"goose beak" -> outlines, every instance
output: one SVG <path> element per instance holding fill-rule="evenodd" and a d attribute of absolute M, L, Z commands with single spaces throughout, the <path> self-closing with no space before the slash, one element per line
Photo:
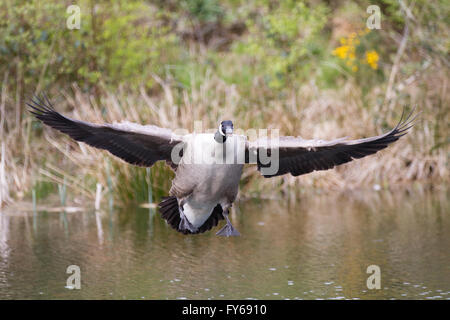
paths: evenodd
<path fill-rule="evenodd" d="M 231 127 L 226 127 L 225 132 L 226 136 L 231 136 L 233 133 L 233 128 Z"/>

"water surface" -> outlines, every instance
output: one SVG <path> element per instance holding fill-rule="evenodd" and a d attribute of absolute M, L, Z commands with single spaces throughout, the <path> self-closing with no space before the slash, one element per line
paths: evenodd
<path fill-rule="evenodd" d="M 0 213 L 0 299 L 261 299 L 450 299 L 450 205 L 447 191 L 351 192 L 338 195 L 309 194 L 294 202 L 283 200 L 242 201 L 236 204 L 232 219 L 234 225 L 241 233 L 242 237 L 228 238 L 215 237 L 214 232 L 193 236 L 184 236 L 169 228 L 157 213 L 138 207 L 96 213 L 92 210 L 75 213 L 40 212 L 35 216 L 31 213 L 18 212 Z M 66 287 L 68 265 L 78 265 L 81 271 L 81 290 L 71 290 Z M 366 272 L 369 265 L 378 265 L 381 271 L 381 289 L 368 290 L 366 282 L 369 276 Z"/>

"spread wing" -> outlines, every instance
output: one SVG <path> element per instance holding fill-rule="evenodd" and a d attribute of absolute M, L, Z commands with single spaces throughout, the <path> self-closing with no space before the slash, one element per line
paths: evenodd
<path fill-rule="evenodd" d="M 62 115 L 55 110 L 49 100 L 44 95 L 45 101 L 36 97 L 26 104 L 31 108 L 30 112 L 47 125 L 68 135 L 76 141 L 80 141 L 97 148 L 106 150 L 118 157 L 131 164 L 148 167 L 153 165 L 157 161 L 164 160 L 173 167 L 175 167 L 171 160 L 171 153 L 173 148 L 180 143 L 182 143 L 182 137 L 173 134 L 171 130 L 151 125 L 143 125 L 127 122 L 100 125 L 82 121 L 71 119 Z"/>
<path fill-rule="evenodd" d="M 299 137 L 280 137 L 279 141 L 262 138 L 247 144 L 247 159 L 251 163 L 256 161 L 260 172 L 263 168 L 268 169 L 272 164 L 270 157 L 277 157 L 278 151 L 278 170 L 274 173 L 265 174 L 263 170 L 262 173 L 265 177 L 272 177 L 290 173 L 294 176 L 305 174 L 313 171 L 330 169 L 338 165 L 373 154 L 385 148 L 390 144 L 396 141 L 402 136 L 406 134 L 408 129 L 412 127 L 415 119 L 417 115 L 411 118 L 414 110 L 403 120 L 404 112 L 400 121 L 393 129 L 386 133 L 378 136 L 355 140 L 348 140 L 344 138 L 329 141 L 319 140 L 306 140 Z"/>

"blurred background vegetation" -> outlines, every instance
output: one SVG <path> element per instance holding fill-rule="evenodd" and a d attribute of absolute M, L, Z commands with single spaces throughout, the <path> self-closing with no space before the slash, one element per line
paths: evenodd
<path fill-rule="evenodd" d="M 57 109 L 71 117 L 98 122 L 128 120 L 175 128 L 186 127 L 192 130 L 193 120 L 201 120 L 212 129 L 222 117 L 235 118 L 235 126 L 241 128 L 280 128 L 282 134 L 327 139 L 345 136 L 356 138 L 379 134 L 396 124 L 404 106 L 422 111 L 421 120 L 409 135 L 379 155 L 331 170 L 296 178 L 289 176 L 266 180 L 261 178 L 253 167 L 245 168 L 240 197 L 294 197 L 306 188 L 345 190 L 364 187 L 389 188 L 403 184 L 426 183 L 437 186 L 448 182 L 449 130 L 449 2 L 420 0 L 346 1 L 311 0 L 307 1 L 240 0 L 76 1 L 3 0 L 0 4 L 0 73 L 2 86 L 0 103 L 1 123 L 0 204 L 31 197 L 31 189 L 39 199 L 58 192 L 58 185 L 69 186 L 69 202 L 95 197 L 96 184 L 100 183 L 120 203 L 147 201 L 150 190 L 156 200 L 168 192 L 172 172 L 160 163 L 150 170 L 129 166 L 107 154 L 76 143 L 49 129 L 45 129 L 26 112 L 25 102 L 35 93 L 47 92 Z M 81 28 L 72 30 L 66 28 L 67 7 L 73 3 L 81 7 Z M 381 10 L 381 29 L 367 30 L 367 6 L 377 4 Z"/>

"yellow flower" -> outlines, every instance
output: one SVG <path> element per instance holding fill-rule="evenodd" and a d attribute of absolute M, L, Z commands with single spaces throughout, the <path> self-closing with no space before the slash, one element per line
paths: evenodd
<path fill-rule="evenodd" d="M 367 62 L 373 70 L 378 68 L 378 63 L 379 57 L 378 53 L 374 50 L 373 50 L 366 52 L 366 58 Z"/>
<path fill-rule="evenodd" d="M 354 46 L 352 51 L 351 49 L 348 55 L 348 58 L 351 60 L 355 60 L 355 53 Z"/>
<path fill-rule="evenodd" d="M 355 72 L 359 69 L 358 68 L 356 65 L 352 67 L 352 71 Z"/>
<path fill-rule="evenodd" d="M 350 47 L 345 45 L 344 46 L 336 47 L 338 48 L 334 49 L 332 53 L 342 59 L 346 59 L 346 58 L 348 54 L 349 49 L 350 51 Z"/>
<path fill-rule="evenodd" d="M 341 44 L 344 45 L 346 44 L 346 38 L 341 38 L 340 41 Z"/>

